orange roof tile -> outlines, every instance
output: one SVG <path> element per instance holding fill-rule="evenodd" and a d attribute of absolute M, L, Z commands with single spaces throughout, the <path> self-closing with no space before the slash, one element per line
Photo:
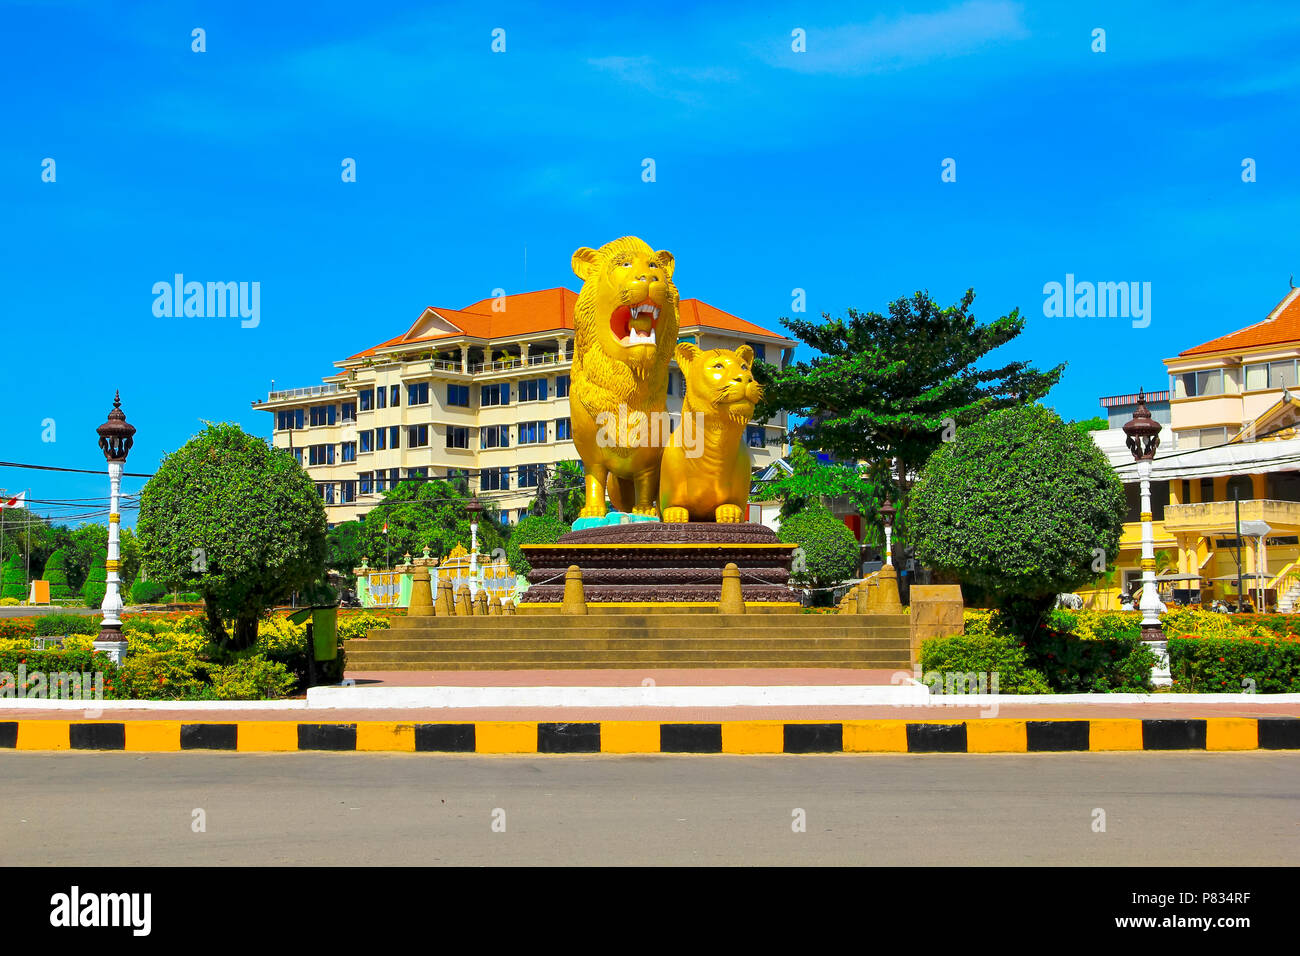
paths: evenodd
<path fill-rule="evenodd" d="M 1182 357 L 1225 351 L 1234 351 L 1290 342 L 1300 342 L 1300 288 L 1294 288 L 1280 301 L 1263 321 L 1178 353 Z"/>
<path fill-rule="evenodd" d="M 430 341 L 462 335 L 485 339 L 497 339 L 574 328 L 573 314 L 578 295 L 567 288 L 560 287 L 506 296 L 505 310 L 493 311 L 496 298 L 485 298 L 462 309 L 427 308 L 406 332 L 347 358 L 344 362 L 366 358 L 383 349 L 405 344 Z M 679 305 L 681 327 L 710 326 L 747 335 L 782 338 L 777 334 L 695 299 L 683 299 Z M 440 331 L 423 335 L 414 334 L 430 312 L 459 331 Z"/>

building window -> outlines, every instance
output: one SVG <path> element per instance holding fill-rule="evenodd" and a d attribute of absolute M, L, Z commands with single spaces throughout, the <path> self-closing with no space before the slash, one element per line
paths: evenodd
<path fill-rule="evenodd" d="M 320 444 L 310 446 L 308 452 L 308 464 L 313 466 L 318 465 L 334 464 L 334 444 Z"/>
<path fill-rule="evenodd" d="M 1229 478 L 1226 484 L 1226 501 L 1246 501 L 1254 498 L 1253 487 L 1250 477 L 1246 475 L 1237 475 Z"/>
<path fill-rule="evenodd" d="M 363 430 L 358 433 L 359 441 L 359 451 L 362 453 L 371 453 L 374 449 L 374 430 Z"/>
<path fill-rule="evenodd" d="M 358 473 L 358 478 L 359 494 L 364 495 L 371 494 L 374 484 L 374 477 L 373 472 Z"/>
<path fill-rule="evenodd" d="M 357 482 L 353 480 L 340 481 L 340 497 L 341 503 L 346 504 L 355 502 Z"/>
<path fill-rule="evenodd" d="M 518 402 L 547 400 L 547 382 L 545 378 L 521 381 L 518 386 Z"/>
<path fill-rule="evenodd" d="M 334 504 L 335 497 L 334 494 L 334 483 L 322 483 L 318 485 L 323 502 L 328 505 Z"/>
<path fill-rule="evenodd" d="M 1201 502 L 1206 503 L 1214 501 L 1214 494 L 1213 479 L 1208 477 L 1200 479 L 1201 495 Z"/>
<path fill-rule="evenodd" d="M 341 410 L 341 417 L 343 422 L 355 422 L 356 418 L 357 407 L 355 402 L 342 403 Z"/>
<path fill-rule="evenodd" d="M 400 481 L 400 468 L 390 468 L 388 474 L 388 480 L 389 488 L 392 489 L 397 487 Z"/>
<path fill-rule="evenodd" d="M 556 398 L 564 398 L 568 396 L 570 385 L 570 376 L 566 374 L 556 376 L 555 391 Z"/>
<path fill-rule="evenodd" d="M 480 490 L 509 490 L 509 468 L 492 468 L 483 470 L 480 474 Z"/>
<path fill-rule="evenodd" d="M 412 406 L 419 405 L 428 404 L 429 398 L 428 382 L 408 384 L 408 405 Z"/>
<path fill-rule="evenodd" d="M 417 480 L 422 481 L 427 478 L 427 469 L 422 467 L 418 468 L 408 468 L 406 476 L 407 480 Z"/>
<path fill-rule="evenodd" d="M 376 493 L 383 493 L 386 489 L 386 483 L 385 472 L 381 470 L 374 473 L 375 474 L 374 489 Z"/>
<path fill-rule="evenodd" d="M 395 450 L 400 448 L 400 426 L 389 426 L 388 433 L 388 447 Z"/>
<path fill-rule="evenodd" d="M 746 431 L 746 442 L 749 447 L 760 448 L 765 446 L 765 431 L 763 427 L 759 426 L 747 426 Z"/>
<path fill-rule="evenodd" d="M 375 389 L 375 405 L 376 409 L 382 409 L 386 407 L 388 391 L 386 387 L 381 386 Z"/>
<path fill-rule="evenodd" d="M 468 449 L 469 445 L 469 430 L 465 427 L 449 426 L 447 430 L 446 439 L 446 447 L 457 449 Z"/>
<path fill-rule="evenodd" d="M 341 460 L 344 462 L 355 462 L 357 453 L 357 442 L 343 442 L 341 445 Z"/>
<path fill-rule="evenodd" d="M 374 406 L 374 389 L 361 390 L 358 394 L 359 408 L 362 411 L 370 411 Z"/>
<path fill-rule="evenodd" d="M 540 464 L 531 464 L 518 466 L 518 480 L 517 487 L 521 488 L 530 487 L 538 487 L 544 466 Z"/>
<path fill-rule="evenodd" d="M 518 445 L 542 443 L 547 441 L 546 421 L 530 421 L 518 423 Z"/>
<path fill-rule="evenodd" d="M 447 481 L 455 486 L 463 494 L 468 494 L 469 490 L 468 471 L 465 469 L 448 469 L 447 476 Z"/>
<path fill-rule="evenodd" d="M 448 384 L 447 389 L 447 405 L 453 407 L 469 407 L 470 403 L 470 390 L 468 385 L 452 384 Z"/>
<path fill-rule="evenodd" d="M 509 427 L 505 425 L 484 426 L 480 431 L 481 443 L 481 449 L 509 447 Z"/>
<path fill-rule="evenodd" d="M 480 386 L 480 407 L 487 407 L 510 404 L 510 387 L 508 383 L 496 383 L 498 384 Z M 466 387 L 466 396 L 464 404 L 468 405 L 468 390 Z"/>
<path fill-rule="evenodd" d="M 408 426 L 408 438 L 407 447 L 413 448 L 420 447 L 427 447 L 429 443 L 428 438 L 428 425 Z"/>
<path fill-rule="evenodd" d="M 572 439 L 571 422 L 569 418 L 555 419 L 555 435 L 556 441 L 566 441 Z"/>
<path fill-rule="evenodd" d="M 336 424 L 336 406 L 331 404 L 324 406 L 313 406 L 310 410 L 310 424 L 313 426 L 332 425 Z"/>
<path fill-rule="evenodd" d="M 283 430 L 302 429 L 304 426 L 305 414 L 302 408 L 294 409 L 282 410 L 277 413 L 277 430 Z"/>
<path fill-rule="evenodd" d="M 303 463 L 303 452 L 302 448 L 295 448 L 291 451 L 300 467 Z"/>
<path fill-rule="evenodd" d="M 400 406 L 400 385 L 395 384 L 391 386 L 389 400 L 389 406 L 395 408 Z"/>
<path fill-rule="evenodd" d="M 374 449 L 380 451 L 387 449 L 387 429 L 383 428 L 377 428 L 374 433 L 375 437 L 374 442 Z"/>
<path fill-rule="evenodd" d="M 1252 364 L 1245 366 L 1245 391 L 1286 388 L 1295 389 L 1297 382 L 1297 360 L 1286 360 L 1264 363 Z"/>
<path fill-rule="evenodd" d="M 1182 397 L 1191 397 L 1223 394 L 1223 369 L 1213 369 L 1201 371 L 1185 373 L 1179 376 L 1179 381 L 1181 385 Z"/>
<path fill-rule="evenodd" d="M 763 343 L 751 342 L 745 343 L 753 350 L 755 360 L 761 360 L 765 361 L 766 355 L 765 345 Z"/>

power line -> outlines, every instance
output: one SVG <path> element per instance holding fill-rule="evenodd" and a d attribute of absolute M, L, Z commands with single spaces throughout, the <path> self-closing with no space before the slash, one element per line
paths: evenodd
<path fill-rule="evenodd" d="M 103 470 L 95 470 L 71 468 L 23 463 L 0 461 L 0 467 L 8 467 L 39 470 L 59 472 L 91 474 L 103 477 L 107 475 Z M 152 478 L 154 474 L 134 473 L 123 472 L 123 477 L 131 477 Z"/>

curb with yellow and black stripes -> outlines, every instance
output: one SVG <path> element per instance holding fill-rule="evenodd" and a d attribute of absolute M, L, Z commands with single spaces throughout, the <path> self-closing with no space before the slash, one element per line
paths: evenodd
<path fill-rule="evenodd" d="M 0 749 L 153 752 L 198 751 L 284 752 L 291 751 L 464 753 L 483 754 L 656 754 L 1003 753 L 1095 751 L 1227 751 L 1300 749 L 1300 717 L 1228 718 L 1033 720 L 995 719 L 940 721 L 871 720 L 832 722 L 762 720 L 707 722 L 616 721 L 576 722 L 485 721 L 464 723 L 243 721 L 206 723 L 161 720 L 103 721 L 22 720 L 0 723 Z"/>

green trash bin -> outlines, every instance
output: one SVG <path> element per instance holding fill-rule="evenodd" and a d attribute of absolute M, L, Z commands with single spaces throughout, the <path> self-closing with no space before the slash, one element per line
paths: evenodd
<path fill-rule="evenodd" d="M 326 661 L 335 660 L 337 656 L 337 608 L 317 608 L 313 612 L 314 657 L 316 661 Z"/>

